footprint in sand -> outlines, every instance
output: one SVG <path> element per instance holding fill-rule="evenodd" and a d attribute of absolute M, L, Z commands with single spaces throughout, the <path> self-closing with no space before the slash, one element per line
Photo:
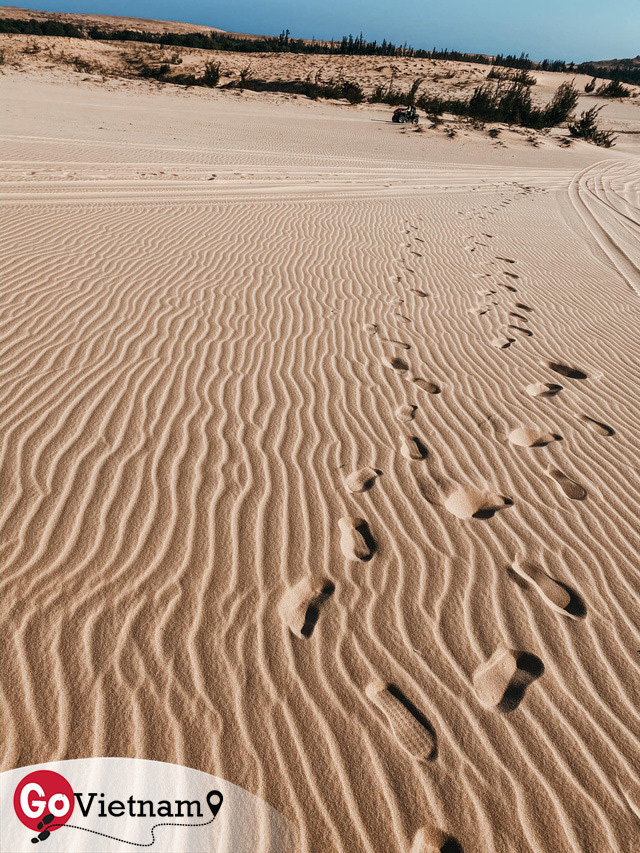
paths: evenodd
<path fill-rule="evenodd" d="M 538 657 L 527 652 L 512 650 L 501 644 L 489 659 L 475 670 L 473 683 L 479 702 L 486 708 L 495 708 L 504 712 L 512 711 L 518 706 L 524 697 L 525 690 L 531 682 L 540 677 L 544 671 L 544 665 Z"/>
<path fill-rule="evenodd" d="M 534 397 L 548 397 L 553 396 L 562 390 L 562 385 L 557 384 L 537 382 L 526 386 L 525 390 L 528 395 Z"/>
<path fill-rule="evenodd" d="M 408 343 L 391 339 L 381 338 L 382 342 L 400 347 L 405 350 L 410 350 L 412 346 Z"/>
<path fill-rule="evenodd" d="M 378 331 L 378 327 L 377 324 L 371 323 L 366 323 L 363 328 L 366 333 L 371 336 L 375 335 Z"/>
<path fill-rule="evenodd" d="M 533 332 L 529 329 L 512 324 L 507 327 L 517 333 L 518 333 L 528 337 L 533 337 Z"/>
<path fill-rule="evenodd" d="M 418 296 L 422 298 L 427 298 L 428 294 L 422 290 L 413 288 L 411 288 L 410 291 L 411 292 Z"/>
<path fill-rule="evenodd" d="M 586 490 L 580 485 L 571 479 L 565 474 L 557 468 L 550 467 L 544 472 L 560 486 L 566 496 L 574 500 L 583 500 L 587 495 Z"/>
<path fill-rule="evenodd" d="M 508 439 L 511 444 L 522 447 L 539 447 L 547 445 L 551 442 L 559 439 L 559 436 L 538 427 L 530 426 L 522 426 L 515 429 L 509 433 Z"/>
<path fill-rule="evenodd" d="M 413 838 L 410 853 L 463 853 L 463 849 L 459 842 L 452 836 L 433 825 L 423 825 L 415 834 Z"/>
<path fill-rule="evenodd" d="M 401 372 L 407 372 L 409 369 L 409 364 L 401 358 L 397 357 L 384 357 L 382 360 L 384 366 L 395 370 Z"/>
<path fill-rule="evenodd" d="M 562 363 L 545 359 L 539 363 L 543 366 L 565 377 L 573 379 L 581 379 L 579 380 L 587 379 L 587 374 L 583 371 L 577 368 L 568 366 Z"/>
<path fill-rule="evenodd" d="M 435 758 L 436 748 L 435 734 L 423 714 L 393 685 L 388 685 L 381 681 L 372 681 L 365 689 L 366 695 L 385 715 L 400 746 L 409 754 L 418 760 L 428 760 Z"/>
<path fill-rule="evenodd" d="M 509 348 L 511 344 L 515 342 L 514 338 L 500 335 L 502 336 L 497 336 L 491 340 L 491 345 L 496 348 L 500 349 L 504 349 Z"/>
<path fill-rule="evenodd" d="M 510 311 L 509 316 L 520 320 L 524 322 L 528 322 L 528 318 L 522 315 L 515 312 L 511 312 Z"/>
<path fill-rule="evenodd" d="M 609 437 L 615 435 L 615 429 L 584 414 L 579 416 L 581 421 L 583 421 L 587 427 L 597 434 L 602 436 Z"/>
<path fill-rule="evenodd" d="M 500 282 L 498 282 L 499 286 L 500 286 L 513 293 L 517 293 L 517 289 L 514 287 L 510 285 L 504 284 Z"/>
<path fill-rule="evenodd" d="M 406 404 L 398 407 L 395 412 L 395 416 L 398 421 L 402 423 L 407 423 L 413 420 L 415 416 L 415 412 L 418 407 L 414 405 Z"/>
<path fill-rule="evenodd" d="M 285 593 L 280 603 L 280 612 L 284 622 L 293 635 L 305 639 L 310 638 L 318 620 L 322 606 L 325 602 L 335 591 L 335 584 L 327 579 L 315 580 L 308 577 L 303 579 Z"/>
<path fill-rule="evenodd" d="M 512 564 L 511 571 L 518 577 L 525 581 L 526 587 L 533 587 L 546 603 L 554 610 L 571 618 L 579 618 L 585 615 L 586 609 L 581 599 L 567 586 L 552 578 L 537 565 L 518 556 Z"/>
<path fill-rule="evenodd" d="M 516 303 L 515 306 L 516 308 L 530 312 L 534 311 L 533 310 L 532 308 L 523 303 Z"/>
<path fill-rule="evenodd" d="M 441 389 L 437 384 L 433 383 L 419 377 L 411 376 L 410 380 L 420 388 L 430 394 L 435 395 L 440 393 Z"/>
<path fill-rule="evenodd" d="M 515 273 L 504 271 L 503 274 L 513 279 L 519 279 L 519 275 L 515 274 Z"/>
<path fill-rule="evenodd" d="M 402 456 L 409 460 L 416 461 L 425 459 L 428 454 L 428 450 L 418 437 L 414 436 L 402 436 L 401 451 Z"/>
<path fill-rule="evenodd" d="M 379 471 L 370 467 L 366 467 L 350 473 L 345 480 L 345 485 L 348 490 L 353 493 L 360 493 L 369 490 L 373 485 L 376 478 L 380 475 Z"/>
<path fill-rule="evenodd" d="M 498 510 L 513 504 L 511 500 L 489 490 L 470 486 L 458 486 L 446 500 L 444 506 L 451 513 L 460 519 L 479 518 L 491 518 Z"/>
<path fill-rule="evenodd" d="M 366 561 L 372 558 L 375 547 L 375 544 L 370 532 L 367 522 L 363 519 L 358 517 L 343 517 L 338 521 L 338 525 L 341 532 L 340 545 L 342 551 L 345 557 L 349 560 L 354 560 Z"/>
<path fill-rule="evenodd" d="M 507 257 L 496 256 L 496 259 L 507 263 L 512 264 L 516 263 L 516 261 L 512 259 L 506 258 Z M 509 272 L 505 274 L 509 275 Z"/>

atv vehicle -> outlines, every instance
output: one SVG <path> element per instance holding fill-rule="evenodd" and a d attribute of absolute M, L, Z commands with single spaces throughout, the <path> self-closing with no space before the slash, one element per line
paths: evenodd
<path fill-rule="evenodd" d="M 400 107 L 395 110 L 392 117 L 392 121 L 395 123 L 411 123 L 418 124 L 419 118 L 413 105 L 409 107 Z"/>

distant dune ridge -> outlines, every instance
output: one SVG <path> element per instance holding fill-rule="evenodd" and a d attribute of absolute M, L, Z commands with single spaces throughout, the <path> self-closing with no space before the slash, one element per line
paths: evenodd
<path fill-rule="evenodd" d="M 3 6 L 0 12 L 0 17 L 21 20 L 54 20 L 76 24 L 78 26 L 110 26 L 124 29 L 141 30 L 164 33 L 169 32 L 181 33 L 200 32 L 227 32 L 218 28 L 205 25 L 180 22 L 172 22 L 122 16 L 52 12 L 26 9 L 21 7 Z"/>
<path fill-rule="evenodd" d="M 0 11 L 0 19 L 47 21 L 52 20 L 74 24 L 81 27 L 90 27 L 95 26 L 113 29 L 125 29 L 155 33 L 216 33 L 256 40 L 274 37 L 276 33 L 266 34 L 250 34 L 227 31 L 217 27 L 204 24 L 191 23 L 88 13 L 51 12 L 3 5 Z M 627 70 L 640 68 L 640 55 L 633 58 L 590 60 L 590 64 L 598 68 Z M 327 39 L 299 39 L 306 44 L 316 44 L 329 45 L 333 43 Z M 298 40 L 296 34 L 291 34 L 291 39 Z M 493 57 L 486 54 L 476 54 L 480 56 Z"/>
<path fill-rule="evenodd" d="M 331 103 L 266 93 L 193 89 L 84 71 L 57 60 L 71 40 L 41 38 L 49 47 L 31 55 L 27 36 L 11 36 L 2 77 L 1 337 L 2 405 L 0 531 L 4 734 L 1 769 L 91 755 L 139 757 L 185 765 L 223 777 L 265 799 L 292 824 L 296 853 L 521 853 L 637 851 L 640 808 L 640 664 L 637 617 L 640 601 L 638 326 L 640 318 L 640 121 L 634 101 L 607 103 L 601 117 L 620 137 L 615 149 L 566 142 L 566 127 L 531 137 L 523 129 L 421 121 L 422 133 L 392 124 L 388 107 Z M 397 76 L 408 83 L 423 66 L 442 90 L 488 71 L 449 62 L 453 77 L 437 81 L 444 67 L 401 60 Z M 392 73 L 378 57 L 349 57 L 344 66 L 372 87 Z M 87 61 L 112 61 L 114 46 L 87 42 L 73 47 Z M 536 98 L 547 101 L 565 76 L 537 73 Z M 272 73 L 294 74 L 292 58 L 251 57 Z"/>

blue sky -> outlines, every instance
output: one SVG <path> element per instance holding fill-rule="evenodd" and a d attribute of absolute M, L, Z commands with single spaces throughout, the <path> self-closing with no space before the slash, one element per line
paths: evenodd
<path fill-rule="evenodd" d="M 396 43 L 408 42 L 415 47 L 447 47 L 470 52 L 491 53 L 529 53 L 533 59 L 560 58 L 578 61 L 630 57 L 640 53 L 640 0 L 461 0 L 403 0 L 393 3 L 386 0 L 235 0 L 224 2 L 217 0 L 51 0 L 19 3 L 12 4 L 42 10 L 110 14 L 191 22 L 239 32 L 275 34 L 288 27 L 293 35 L 305 38 L 338 38 L 345 34 L 362 32 L 368 40 L 387 38 Z"/>

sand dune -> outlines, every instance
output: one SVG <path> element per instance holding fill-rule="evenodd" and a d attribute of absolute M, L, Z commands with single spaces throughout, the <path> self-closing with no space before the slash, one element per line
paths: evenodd
<path fill-rule="evenodd" d="M 66 22 L 85 27 L 98 26 L 105 28 L 128 29 L 159 33 L 169 32 L 176 33 L 192 33 L 196 32 L 205 33 L 217 32 L 221 33 L 225 31 L 215 27 L 181 22 L 170 22 L 159 20 L 105 15 L 50 12 L 22 8 L 5 5 L 2 9 L 2 17 L 11 19 L 28 20 L 53 20 Z"/>
<path fill-rule="evenodd" d="M 495 853 L 637 850 L 640 753 L 639 532 L 639 159 L 623 149 L 494 147 L 475 131 L 459 138 L 398 132 L 381 110 L 161 91 L 129 85 L 111 89 L 9 74 L 3 82 L 2 353 L 3 768 L 92 755 L 136 756 L 183 764 L 222 776 L 264 798 L 291 821 L 302 853 L 451 849 Z"/>

